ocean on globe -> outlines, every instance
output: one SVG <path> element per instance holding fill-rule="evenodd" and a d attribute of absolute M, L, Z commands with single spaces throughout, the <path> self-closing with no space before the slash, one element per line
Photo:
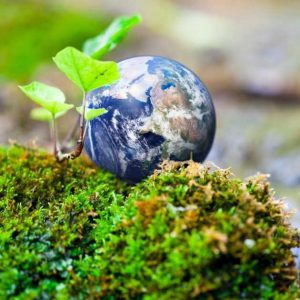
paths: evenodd
<path fill-rule="evenodd" d="M 87 104 L 89 108 L 104 108 L 109 111 L 105 114 L 92 120 L 87 130 L 85 140 L 85 149 L 90 158 L 99 166 L 113 173 L 118 177 L 133 182 L 138 182 L 151 174 L 162 160 L 169 159 L 179 161 L 189 160 L 191 157 L 194 161 L 202 162 L 208 154 L 213 142 L 215 131 L 215 112 L 212 100 L 207 89 L 199 78 L 185 66 L 173 60 L 157 56 L 143 56 L 129 58 L 118 63 L 121 79 L 113 85 L 102 87 L 94 90 L 87 95 Z"/>

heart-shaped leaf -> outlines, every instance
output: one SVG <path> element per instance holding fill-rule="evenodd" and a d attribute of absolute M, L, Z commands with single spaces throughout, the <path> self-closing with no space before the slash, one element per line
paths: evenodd
<path fill-rule="evenodd" d="M 31 84 L 23 86 L 19 86 L 20 89 L 32 100 L 50 112 L 54 117 L 58 113 L 66 111 L 72 108 L 74 105 L 64 103 L 65 101 L 65 97 L 63 93 L 60 89 L 38 82 L 32 82 Z"/>
<path fill-rule="evenodd" d="M 141 15 L 134 15 L 128 17 L 126 16 L 120 17 L 114 20 L 106 30 L 97 36 L 88 40 L 84 43 L 83 50 L 84 53 L 98 59 L 107 53 L 115 48 L 123 39 L 130 30 L 133 27 L 141 22 Z"/>
<path fill-rule="evenodd" d="M 59 69 L 72 81 L 84 92 L 88 92 L 96 88 L 113 83 L 120 78 L 118 66 L 115 62 L 109 62 L 111 61 L 104 62 L 96 60 L 88 56 L 76 49 L 72 47 L 67 47 L 58 53 L 53 59 Z"/>
<path fill-rule="evenodd" d="M 95 118 L 100 116 L 108 112 L 107 110 L 103 108 L 95 109 L 86 108 L 85 111 L 85 120 L 90 121 Z M 79 107 L 77 107 L 76 109 L 82 116 L 83 111 L 83 107 L 81 106 Z"/>
<path fill-rule="evenodd" d="M 50 121 L 53 119 L 53 115 L 46 109 L 42 107 L 40 108 L 35 108 L 31 110 L 30 115 L 32 119 L 39 121 L 49 122 Z M 55 120 L 56 119 L 64 115 L 67 111 L 63 111 L 54 115 Z"/>

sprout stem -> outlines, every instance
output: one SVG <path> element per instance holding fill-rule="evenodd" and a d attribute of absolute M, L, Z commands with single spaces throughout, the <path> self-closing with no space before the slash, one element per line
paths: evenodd
<path fill-rule="evenodd" d="M 82 152 L 84 146 L 85 128 L 84 124 L 85 120 L 85 113 L 86 99 L 86 95 L 84 92 L 83 96 L 82 107 L 83 105 L 83 110 L 80 121 L 80 131 L 78 140 L 75 148 L 72 152 L 68 153 L 62 153 L 59 151 L 54 152 L 56 153 L 55 155 L 58 161 L 61 162 L 67 159 L 74 159 L 80 156 Z"/>
<path fill-rule="evenodd" d="M 80 122 L 80 129 L 79 138 L 77 141 L 77 145 L 75 149 L 71 154 L 71 159 L 74 159 L 78 157 L 82 152 L 84 144 L 84 125 L 85 117 L 86 99 L 86 95 L 84 92 L 83 97 L 82 105 L 83 107 Z"/>
<path fill-rule="evenodd" d="M 57 160 L 58 156 L 58 152 L 57 141 L 57 132 L 55 116 L 53 114 L 52 119 L 50 123 L 51 123 L 51 132 L 53 143 L 53 153 Z"/>
<path fill-rule="evenodd" d="M 84 92 L 82 106 L 83 106 L 82 111 L 80 126 L 80 136 L 78 141 L 83 142 L 84 138 L 84 122 L 85 118 L 86 102 L 86 95 Z"/>

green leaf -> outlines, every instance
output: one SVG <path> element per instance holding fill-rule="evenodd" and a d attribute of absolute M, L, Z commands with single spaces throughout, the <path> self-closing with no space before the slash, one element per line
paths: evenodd
<path fill-rule="evenodd" d="M 32 119 L 39 121 L 46 121 L 44 122 L 51 121 L 53 118 L 53 116 L 47 109 L 43 108 L 35 108 L 31 110 L 30 115 Z"/>
<path fill-rule="evenodd" d="M 103 108 L 95 109 L 86 108 L 85 111 L 85 118 L 87 121 L 91 121 L 91 120 L 104 114 L 108 112 L 107 110 Z M 83 107 L 81 106 L 79 107 L 77 107 L 76 109 L 82 116 Z"/>
<path fill-rule="evenodd" d="M 109 62 L 111 61 L 104 62 L 96 60 L 88 56 L 76 49 L 72 47 L 67 47 L 58 53 L 53 59 L 59 69 L 84 92 L 88 92 L 96 88 L 113 83 L 120 78 L 118 66 L 115 62 Z"/>
<path fill-rule="evenodd" d="M 47 109 L 43 108 L 35 108 L 31 110 L 30 115 L 32 119 L 39 121 L 49 122 L 50 121 L 53 119 L 53 116 Z M 67 111 L 63 111 L 54 115 L 54 117 L 55 119 L 60 117 L 64 115 Z"/>
<path fill-rule="evenodd" d="M 88 40 L 84 43 L 83 50 L 84 53 L 98 59 L 107 53 L 115 48 L 123 39 L 130 30 L 131 28 L 140 23 L 142 19 L 140 15 L 134 15 L 132 16 L 123 16 L 118 18 L 114 20 L 106 30 L 97 36 Z"/>
<path fill-rule="evenodd" d="M 74 105 L 64 103 L 65 101 L 65 97 L 63 93 L 60 89 L 42 83 L 36 82 L 32 82 L 31 84 L 24 86 L 19 86 L 20 89 L 32 100 L 47 110 L 53 115 L 71 109 Z"/>

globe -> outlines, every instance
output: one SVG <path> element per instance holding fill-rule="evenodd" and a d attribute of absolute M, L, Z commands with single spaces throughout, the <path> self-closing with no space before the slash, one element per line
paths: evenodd
<path fill-rule="evenodd" d="M 192 159 L 197 162 L 202 162 L 209 152 L 213 142 L 215 131 L 215 112 L 212 100 L 207 89 L 199 78 L 191 71 L 181 64 L 173 60 L 157 56 L 143 56 L 129 58 L 118 63 L 121 79 L 113 85 L 101 87 L 90 92 L 87 96 L 87 107 L 92 108 L 104 108 L 109 111 L 105 114 L 92 120 L 87 130 L 85 140 L 85 149 L 90 158 L 99 166 L 130 182 L 139 182 L 153 172 L 163 160 L 167 159 L 181 161 Z"/>

